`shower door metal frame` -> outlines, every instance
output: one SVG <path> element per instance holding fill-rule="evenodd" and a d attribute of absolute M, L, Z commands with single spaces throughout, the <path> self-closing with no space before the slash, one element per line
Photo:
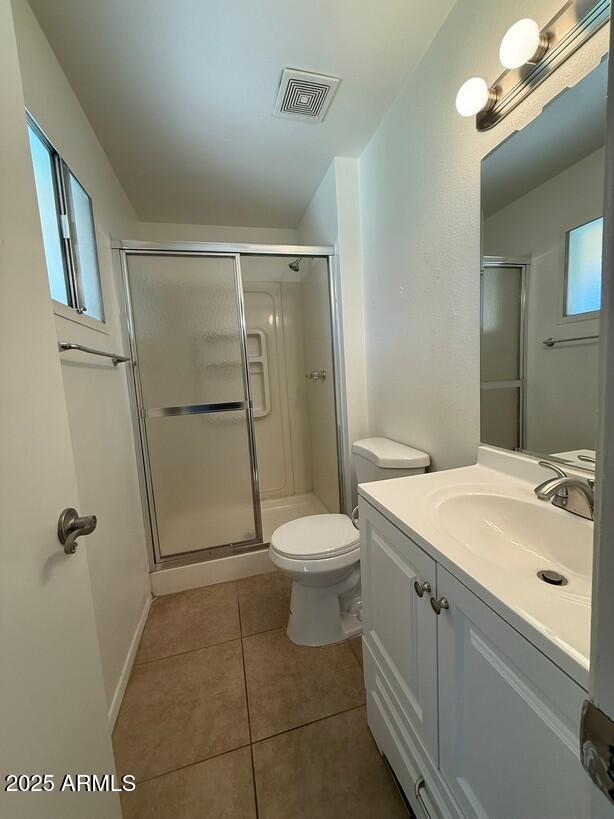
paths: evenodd
<path fill-rule="evenodd" d="M 241 266 L 241 255 L 276 256 L 296 256 L 322 258 L 327 260 L 331 326 L 333 347 L 333 364 L 339 500 L 341 513 L 349 509 L 346 493 L 350 491 L 347 476 L 347 434 L 346 405 L 341 387 L 343 367 L 343 346 L 340 299 L 338 289 L 334 247 L 324 246 L 238 244 L 198 242 L 149 242 L 134 240 L 122 240 L 112 242 L 112 250 L 118 251 L 123 289 L 124 317 L 123 327 L 132 358 L 132 373 L 130 399 L 135 441 L 140 452 L 137 457 L 142 506 L 145 519 L 150 568 L 154 571 L 262 549 L 267 546 L 263 540 L 256 442 L 247 353 L 247 339 Z M 145 426 L 145 416 L 138 371 L 138 359 L 128 275 L 128 259 L 130 255 L 213 257 L 233 258 L 235 262 L 235 279 L 239 311 L 243 370 L 248 419 L 248 436 L 252 481 L 252 494 L 256 527 L 256 539 L 195 550 L 180 556 L 164 557 L 160 554 L 151 471 Z M 189 411 L 172 407 L 178 414 Z"/>

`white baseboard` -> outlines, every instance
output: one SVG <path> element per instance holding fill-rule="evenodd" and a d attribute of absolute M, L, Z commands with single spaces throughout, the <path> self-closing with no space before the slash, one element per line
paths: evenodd
<path fill-rule="evenodd" d="M 158 596 L 229 581 L 273 571 L 275 568 L 268 555 L 267 548 L 258 551 L 211 560 L 200 563 L 154 571 L 151 575 L 151 583 L 154 596 Z"/>
<path fill-rule="evenodd" d="M 144 606 L 132 639 L 129 648 L 113 697 L 108 713 L 109 724 L 111 733 L 115 724 L 134 662 L 143 630 L 145 626 L 153 598 L 149 595 Z"/>

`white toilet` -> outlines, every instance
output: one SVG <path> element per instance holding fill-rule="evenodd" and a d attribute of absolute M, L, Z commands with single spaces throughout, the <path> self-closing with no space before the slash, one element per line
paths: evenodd
<path fill-rule="evenodd" d="M 331 644 L 361 633 L 360 611 L 361 605 L 359 532 L 348 515 L 334 514 L 320 514 L 300 518 L 280 526 L 272 535 L 269 553 L 271 562 L 292 579 L 290 614 L 287 630 L 288 637 L 297 644 L 314 646 Z M 374 437 L 356 441 L 352 448 L 358 483 L 363 483 L 424 473 L 430 462 L 429 454 L 386 438 Z"/>

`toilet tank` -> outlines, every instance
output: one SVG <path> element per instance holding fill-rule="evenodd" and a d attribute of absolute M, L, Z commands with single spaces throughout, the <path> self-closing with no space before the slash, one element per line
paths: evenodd
<path fill-rule="evenodd" d="M 358 484 L 363 483 L 413 475 L 424 473 L 431 462 L 428 454 L 407 445 L 382 437 L 373 437 L 359 440 L 353 444 L 352 449 Z"/>

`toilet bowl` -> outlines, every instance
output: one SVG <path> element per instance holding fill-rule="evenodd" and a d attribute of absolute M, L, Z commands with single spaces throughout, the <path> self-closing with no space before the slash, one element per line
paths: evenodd
<path fill-rule="evenodd" d="M 269 549 L 271 562 L 292 580 L 290 614 L 287 629 L 288 637 L 297 644 L 315 646 L 335 643 L 361 633 L 360 540 L 358 530 L 346 514 L 319 514 L 300 518 L 284 524 L 273 532 Z M 423 473 L 431 461 L 426 453 L 385 438 L 369 438 L 355 442 L 352 449 L 359 483 Z"/>
<path fill-rule="evenodd" d="M 303 645 L 323 645 L 338 642 L 361 631 L 357 610 L 360 599 L 360 562 L 359 534 L 348 516 L 339 514 L 319 514 L 298 519 L 282 525 L 273 533 L 269 553 L 272 562 L 293 581 L 287 634 L 293 642 Z"/>

